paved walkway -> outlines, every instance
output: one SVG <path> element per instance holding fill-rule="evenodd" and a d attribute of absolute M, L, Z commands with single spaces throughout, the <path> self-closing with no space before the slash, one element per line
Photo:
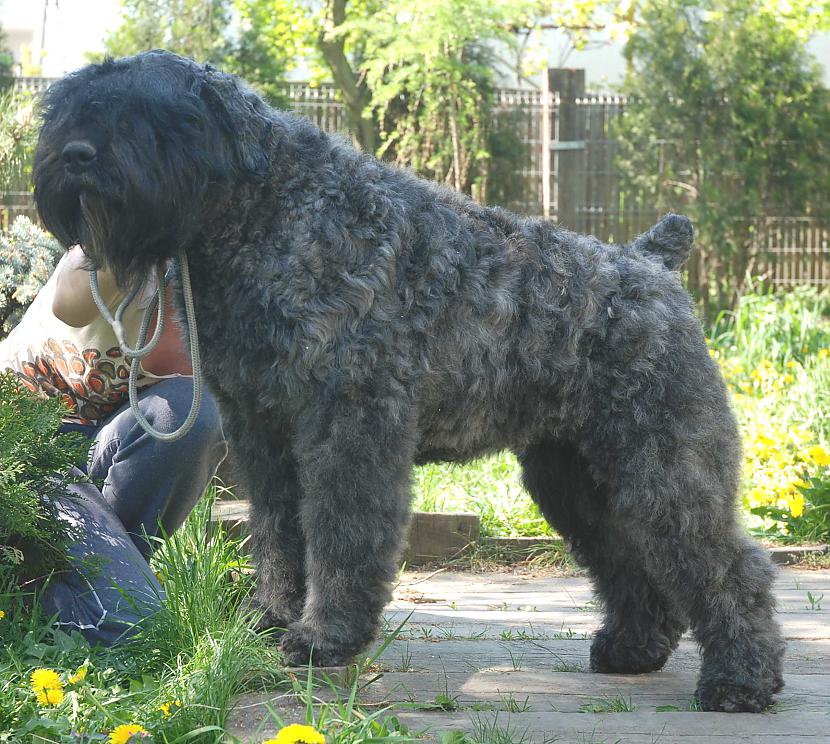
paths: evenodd
<path fill-rule="evenodd" d="M 489 744 L 520 744 L 536 742 L 701 744 L 705 742 L 830 742 L 830 571 L 782 570 L 775 590 L 788 643 L 785 667 L 786 688 L 769 714 L 714 714 L 692 710 L 692 698 L 700 662 L 695 643 L 686 636 L 662 672 L 636 676 L 591 674 L 587 670 L 591 635 L 601 621 L 587 580 L 501 573 L 406 573 L 385 616 L 390 631 L 406 620 L 396 640 L 388 646 L 366 680 L 378 676 L 360 692 L 360 702 L 371 709 L 378 704 L 405 703 L 394 714 L 414 732 L 424 731 L 423 741 L 439 741 L 442 731 L 461 729 Z M 286 722 L 304 722 L 304 715 L 284 696 L 251 695 L 240 698 L 227 728 L 243 742 L 260 742 L 278 728 L 267 720 L 266 701 L 285 714 Z"/>

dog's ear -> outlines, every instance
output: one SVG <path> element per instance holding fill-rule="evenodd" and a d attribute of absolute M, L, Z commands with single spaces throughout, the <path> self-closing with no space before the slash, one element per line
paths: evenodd
<path fill-rule="evenodd" d="M 222 132 L 236 167 L 249 176 L 264 178 L 269 171 L 270 162 L 268 152 L 274 132 L 274 123 L 268 115 L 268 108 L 259 96 L 233 76 L 219 71 L 209 65 L 205 65 L 200 95 Z"/>
<path fill-rule="evenodd" d="M 672 270 L 677 270 L 685 263 L 690 253 L 694 238 L 694 230 L 691 222 L 687 217 L 677 214 L 669 214 L 633 241 L 632 246 L 637 250 L 653 254 L 661 258 L 665 266 Z"/>

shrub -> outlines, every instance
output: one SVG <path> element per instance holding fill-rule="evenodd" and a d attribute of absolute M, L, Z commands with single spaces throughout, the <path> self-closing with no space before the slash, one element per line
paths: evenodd
<path fill-rule="evenodd" d="M 33 99 L 31 94 L 18 94 L 6 89 L 0 83 L 0 191 L 28 188 L 30 180 L 32 163 L 38 129 L 38 121 L 34 113 Z M 2 71 L 2 52 L 0 52 L 0 74 Z"/>
<path fill-rule="evenodd" d="M 67 494 L 67 486 L 78 479 L 69 473 L 72 466 L 84 459 L 89 442 L 80 434 L 57 434 L 64 411 L 62 402 L 56 399 L 40 399 L 20 386 L 12 374 L 1 374 L 0 379 L 0 579 L 8 579 L 10 575 L 21 577 L 32 577 L 66 564 L 66 547 L 72 536 L 66 524 L 57 520 L 53 500 Z"/>
<path fill-rule="evenodd" d="M 759 247 L 755 225 L 770 215 L 802 214 L 827 215 L 830 156 L 826 133 L 830 124 L 830 111 L 820 72 L 805 43 L 819 18 L 804 5 L 773 3 L 762 0 L 649 0 L 637 4 L 638 22 L 625 48 L 629 63 L 623 90 L 630 98 L 616 128 L 620 149 L 618 163 L 629 189 L 629 200 L 637 194 L 661 210 L 683 211 L 695 221 L 697 249 L 689 266 L 689 284 L 708 312 L 734 305 L 746 288 L 746 278 L 755 274 Z"/>
<path fill-rule="evenodd" d="M 14 221 L 7 236 L 0 236 L 0 338 L 8 334 L 19 320 L 38 292 L 46 282 L 57 263 L 63 251 L 59 243 L 47 233 L 34 224 L 26 217 L 21 215 Z"/>
<path fill-rule="evenodd" d="M 794 291 L 744 295 L 734 310 L 720 316 L 711 331 L 712 354 L 719 362 L 732 394 L 744 444 L 743 500 L 749 526 L 759 535 L 789 541 L 816 541 L 830 539 L 830 456 L 827 451 L 830 434 L 830 421 L 825 413 L 830 400 L 830 295 L 808 288 L 799 288 Z"/>

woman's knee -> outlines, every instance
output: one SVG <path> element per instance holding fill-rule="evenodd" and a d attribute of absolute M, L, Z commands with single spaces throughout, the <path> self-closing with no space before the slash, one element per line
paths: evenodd
<path fill-rule="evenodd" d="M 174 378 L 153 385 L 152 396 L 147 399 L 146 406 L 148 410 L 145 414 L 151 424 L 166 432 L 171 432 L 180 427 L 188 417 L 193 402 L 193 387 L 191 378 Z M 198 413 L 193 425 L 183 437 L 175 442 L 168 442 L 164 444 L 179 444 L 178 448 L 189 453 L 202 452 L 216 460 L 217 465 L 225 455 L 227 450 L 222 427 L 221 417 L 215 400 L 208 390 L 203 390 Z"/>

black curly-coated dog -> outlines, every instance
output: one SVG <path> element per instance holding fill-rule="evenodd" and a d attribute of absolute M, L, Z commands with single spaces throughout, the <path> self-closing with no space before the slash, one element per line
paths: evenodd
<path fill-rule="evenodd" d="M 734 514 L 741 448 L 727 394 L 678 273 L 693 238 L 688 219 L 671 215 L 630 245 L 608 245 L 546 223 L 486 207 L 369 157 L 296 116 L 271 108 L 234 77 L 160 50 L 81 69 L 53 85 L 45 96 L 34 174 L 38 207 L 44 223 L 67 246 L 80 242 L 96 265 L 110 267 L 124 287 L 144 279 L 153 265 L 186 248 L 190 261 L 204 373 L 221 406 L 226 431 L 253 503 L 253 544 L 258 572 L 258 598 L 270 623 L 288 628 L 281 645 L 290 662 L 339 663 L 368 645 L 389 596 L 408 514 L 412 464 L 433 460 L 459 461 L 507 448 L 519 454 L 528 491 L 590 572 L 606 614 L 591 650 L 591 667 L 600 672 L 645 672 L 660 669 L 689 624 L 702 648 L 703 668 L 696 694 L 705 710 L 761 711 L 782 686 L 783 645 L 769 588 L 775 574 L 766 553 L 746 538 Z"/>

